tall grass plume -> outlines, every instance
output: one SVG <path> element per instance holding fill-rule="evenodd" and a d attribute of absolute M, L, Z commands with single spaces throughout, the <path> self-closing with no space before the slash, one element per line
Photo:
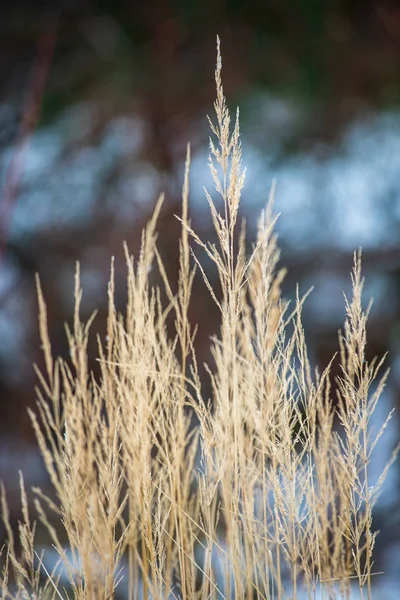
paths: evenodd
<path fill-rule="evenodd" d="M 35 550 L 36 526 L 29 513 L 29 505 L 21 474 L 22 519 L 18 527 L 19 544 L 15 543 L 3 487 L 1 503 L 9 543 L 2 550 L 1 598 L 53 598 L 93 600 L 118 598 L 247 599 L 349 598 L 356 588 L 360 598 L 371 600 L 375 574 L 373 509 L 397 449 L 377 481 L 371 482 L 370 466 L 372 454 L 392 415 L 374 432 L 369 424 L 388 380 L 381 358 L 368 361 L 366 351 L 369 308 L 362 305 L 361 253 L 354 254 L 351 297 L 345 299 L 346 319 L 338 341 L 338 353 L 321 373 L 311 367 L 301 316 L 305 298 L 297 293 L 295 303 L 286 302 L 281 290 L 286 271 L 279 267 L 279 252 L 273 208 L 274 188 L 259 220 L 256 238 L 249 253 L 245 225 L 238 222 L 244 175 L 238 111 L 232 122 L 222 87 L 222 64 L 218 40 L 215 115 L 209 122 L 211 130 L 209 165 L 216 190 L 205 190 L 217 242 L 204 241 L 191 225 L 188 212 L 190 159 L 188 147 L 183 187 L 177 292 L 173 290 L 157 246 L 157 221 L 164 198 L 159 198 L 153 215 L 142 234 L 139 257 L 135 260 L 125 246 L 128 302 L 124 314 L 116 312 L 113 261 L 108 290 L 107 338 L 98 340 L 99 376 L 89 371 L 88 346 L 91 321 L 83 323 L 80 316 L 82 293 L 77 266 L 73 323 L 66 331 L 71 359 L 54 358 L 47 328 L 46 305 L 37 279 L 40 332 L 45 369 L 38 372 L 37 409 L 29 414 L 54 493 L 49 496 L 34 488 L 34 502 L 38 521 L 44 526 L 60 561 L 51 571 L 46 565 L 46 555 Z M 212 390 L 211 398 L 204 396 L 195 349 L 196 325 L 189 322 L 190 298 L 197 270 L 220 314 L 220 331 L 211 341 L 213 364 L 206 367 Z M 205 255 L 215 265 L 222 293 L 215 291 L 201 263 Z M 151 283 L 149 272 L 157 266 L 165 293 Z M 331 368 L 335 361 L 340 363 L 340 376 L 334 381 Z M 172 313 L 174 320 L 174 335 L 166 325 Z"/>

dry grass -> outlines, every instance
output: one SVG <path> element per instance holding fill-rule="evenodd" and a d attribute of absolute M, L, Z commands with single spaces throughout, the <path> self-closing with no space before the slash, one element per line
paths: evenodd
<path fill-rule="evenodd" d="M 78 313 L 82 295 L 77 269 L 73 329 L 67 330 L 71 360 L 53 359 L 46 323 L 46 306 L 38 283 L 41 334 L 46 370 L 39 374 L 38 409 L 30 416 L 54 491 L 54 501 L 35 489 L 35 504 L 39 519 L 47 528 L 68 582 L 68 592 L 61 580 L 61 566 L 48 573 L 44 559 L 35 552 L 35 526 L 31 521 L 21 476 L 23 518 L 18 529 L 22 553 L 16 553 L 3 489 L 3 515 L 9 534 L 9 546 L 3 550 L 4 565 L 1 598 L 70 598 L 90 600 L 114 598 L 122 576 L 130 598 L 245 599 L 322 598 L 348 598 L 354 578 L 361 598 L 371 598 L 375 533 L 372 527 L 372 511 L 388 468 L 373 488 L 368 480 L 371 455 L 391 416 L 374 435 L 369 422 L 385 385 L 387 373 L 379 374 L 383 360 L 366 361 L 368 311 L 362 308 L 361 256 L 355 255 L 352 277 L 353 295 L 346 302 L 347 317 L 339 341 L 341 374 L 335 391 L 331 390 L 330 364 L 322 374 L 311 369 L 301 320 L 303 297 L 291 307 L 280 295 L 284 271 L 277 268 L 279 256 L 271 200 L 260 217 L 257 238 L 249 257 L 245 251 L 245 229 L 237 236 L 239 204 L 244 180 L 238 114 L 232 127 L 221 84 L 221 60 L 218 45 L 216 120 L 211 122 L 210 165 L 216 190 L 222 198 L 222 212 L 206 191 L 218 242 L 215 246 L 202 240 L 190 226 L 188 211 L 190 153 L 188 149 L 183 194 L 178 294 L 173 294 L 156 247 L 156 226 L 162 198 L 143 234 L 140 255 L 136 263 L 126 249 L 128 302 L 124 316 L 116 313 L 112 266 L 109 288 L 108 333 L 106 343 L 98 340 L 101 377 L 96 379 L 88 370 L 87 347 L 90 323 L 83 324 Z M 194 348 L 195 329 L 187 317 L 195 268 L 199 269 L 221 315 L 220 335 L 211 341 L 215 367 L 209 374 L 212 384 L 212 401 L 203 397 Z M 218 271 L 223 296 L 217 298 L 189 241 L 211 258 Z M 168 307 L 162 306 L 160 291 L 151 286 L 148 275 L 154 262 L 158 265 L 168 297 Z M 175 338 L 167 337 L 166 318 L 172 311 L 175 316 Z M 58 520 L 68 541 L 62 541 L 54 520 Z M 194 414 L 199 425 L 192 427 Z"/>

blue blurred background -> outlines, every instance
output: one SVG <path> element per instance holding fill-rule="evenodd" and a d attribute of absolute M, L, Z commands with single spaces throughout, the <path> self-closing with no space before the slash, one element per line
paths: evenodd
<path fill-rule="evenodd" d="M 42 364 L 37 327 L 37 310 L 34 274 L 39 271 L 48 307 L 49 323 L 54 353 L 68 355 L 63 323 L 72 321 L 74 263 L 80 260 L 84 290 L 83 318 L 100 309 L 93 329 L 103 335 L 110 257 L 115 254 L 117 267 L 117 300 L 121 309 L 125 300 L 125 276 L 122 243 L 125 239 L 132 253 L 137 253 L 142 229 L 161 190 L 167 194 L 161 218 L 159 244 L 172 281 L 176 278 L 179 225 L 173 215 L 179 210 L 186 142 L 191 142 L 192 156 L 190 208 L 195 228 L 210 236 L 211 225 L 202 185 L 213 189 L 207 163 L 208 124 L 205 115 L 213 113 L 216 34 L 222 39 L 224 89 L 233 109 L 240 104 L 243 152 L 247 173 L 242 209 L 252 232 L 273 180 L 277 179 L 275 210 L 281 214 L 277 225 L 284 264 L 290 269 L 283 292 L 292 297 L 297 281 L 302 292 L 315 285 L 305 309 L 305 326 L 313 364 L 323 368 L 337 348 L 337 331 L 344 319 L 343 290 L 348 294 L 353 250 L 362 245 L 366 299 L 375 298 L 370 320 L 369 357 L 389 351 L 390 382 L 376 416 L 376 428 L 400 396 L 400 7 L 390 0 L 261 0 L 249 3 L 225 0 L 161 0 L 145 1 L 78 0 L 65 2 L 14 0 L 0 18 L 0 475 L 7 486 L 13 519 L 18 517 L 18 471 L 21 467 L 29 484 L 47 485 L 25 408 L 34 405 L 36 379 L 31 363 Z M 375 515 L 375 527 L 381 530 L 377 542 L 376 571 L 386 570 L 385 585 L 398 590 L 400 566 L 400 476 L 398 464 L 393 467 Z M 209 336 L 218 329 L 218 317 L 200 279 L 196 283 L 190 318 L 200 324 L 197 346 L 200 362 L 209 360 Z M 399 437 L 399 417 L 395 414 L 372 466 L 376 477 Z M 93 369 L 96 348 L 93 335 Z"/>

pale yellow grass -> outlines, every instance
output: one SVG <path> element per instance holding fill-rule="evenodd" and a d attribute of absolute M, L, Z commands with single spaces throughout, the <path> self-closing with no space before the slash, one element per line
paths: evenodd
<path fill-rule="evenodd" d="M 278 267 L 279 256 L 272 206 L 273 191 L 259 222 L 257 237 L 249 256 L 246 252 L 245 226 L 237 234 L 239 206 L 244 179 L 238 113 L 232 125 L 221 82 L 221 55 L 217 47 L 215 121 L 211 121 L 210 166 L 219 202 L 206 192 L 218 243 L 206 243 L 191 227 L 188 215 L 190 153 L 188 148 L 183 193 L 178 291 L 174 295 L 156 247 L 156 225 L 162 202 L 161 197 L 145 230 L 137 263 L 126 250 L 128 300 L 125 315 L 115 310 L 113 264 L 108 291 L 109 303 L 106 343 L 98 339 L 99 378 L 89 372 L 87 349 L 90 323 L 81 323 L 79 311 L 82 294 L 77 268 L 73 328 L 67 331 L 71 360 L 53 358 L 46 322 L 46 307 L 38 280 L 39 319 L 46 371 L 39 374 L 38 411 L 29 413 L 54 491 L 52 498 L 35 489 L 35 508 L 57 551 L 68 580 L 68 589 L 60 581 L 60 568 L 48 573 L 45 559 L 35 551 L 35 532 L 21 475 L 22 519 L 19 528 L 21 554 L 16 552 L 3 489 L 2 504 L 9 540 L 4 552 L 1 598 L 70 598 L 86 600 L 113 599 L 122 575 L 128 582 L 128 598 L 239 599 L 295 599 L 305 592 L 308 598 L 350 598 L 350 584 L 356 578 L 361 598 L 371 599 L 374 572 L 372 511 L 395 452 L 374 488 L 369 482 L 370 457 L 388 421 L 373 435 L 369 423 L 385 385 L 387 373 L 379 374 L 383 360 L 366 361 L 368 310 L 362 309 L 361 255 L 355 254 L 352 277 L 353 295 L 346 302 L 347 317 L 339 339 L 340 376 L 337 385 L 339 399 L 334 398 L 329 364 L 323 373 L 314 372 L 308 358 L 302 322 L 303 297 L 290 306 L 282 297 L 281 284 L 286 272 Z M 208 370 L 212 386 L 212 399 L 203 396 L 194 347 L 196 327 L 187 320 L 195 269 L 199 270 L 222 319 L 219 336 L 212 340 L 213 368 Z M 215 264 L 223 293 L 218 298 L 201 265 L 201 252 Z M 169 305 L 162 304 L 160 290 L 152 286 L 148 276 L 154 263 L 160 270 Z M 175 336 L 168 337 L 166 323 L 171 310 L 175 318 Z"/>

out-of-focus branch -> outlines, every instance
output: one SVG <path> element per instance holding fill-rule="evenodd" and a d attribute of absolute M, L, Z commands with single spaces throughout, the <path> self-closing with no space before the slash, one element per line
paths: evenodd
<path fill-rule="evenodd" d="M 397 7 L 393 7 L 391 11 L 380 3 L 378 1 L 375 5 L 375 10 L 378 17 L 388 33 L 394 39 L 398 42 L 400 41 L 400 12 Z"/>
<path fill-rule="evenodd" d="M 46 25 L 46 29 L 41 36 L 38 43 L 36 57 L 31 78 L 31 82 L 14 153 L 7 171 L 5 184 L 0 206 L 0 266 L 3 259 L 13 209 L 17 200 L 24 164 L 24 160 L 29 143 L 38 121 L 46 85 L 54 53 L 57 35 L 58 17 Z"/>

